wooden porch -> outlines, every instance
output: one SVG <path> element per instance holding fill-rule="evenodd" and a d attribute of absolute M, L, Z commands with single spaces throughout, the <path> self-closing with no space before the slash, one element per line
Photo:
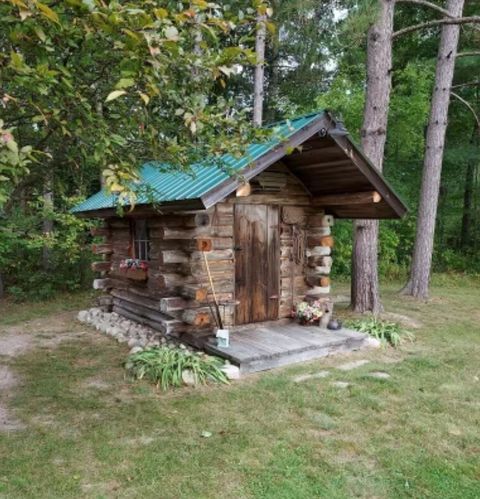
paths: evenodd
<path fill-rule="evenodd" d="M 204 349 L 210 353 L 227 359 L 233 364 L 238 365 L 243 374 L 266 370 L 291 364 L 323 357 L 338 353 L 344 353 L 360 349 L 367 346 L 368 335 L 343 328 L 338 331 L 332 331 L 313 326 L 301 326 L 295 323 L 275 324 L 271 323 L 267 325 L 257 324 L 230 333 L 230 348 L 221 348 L 216 345 L 216 339 L 212 338 L 204 345 Z"/>

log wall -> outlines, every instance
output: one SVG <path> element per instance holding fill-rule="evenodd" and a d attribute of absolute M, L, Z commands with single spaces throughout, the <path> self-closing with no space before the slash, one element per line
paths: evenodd
<path fill-rule="evenodd" d="M 92 249 L 99 255 L 99 261 L 93 264 L 93 269 L 102 273 L 94 286 L 108 292 L 113 310 L 129 318 L 145 324 L 163 333 L 178 336 L 183 334 L 202 337 L 211 333 L 215 325 L 209 305 L 213 300 L 205 263 L 207 257 L 213 283 L 225 325 L 232 327 L 235 323 L 235 263 L 234 240 L 234 210 L 237 203 L 279 205 L 281 209 L 279 229 L 280 247 L 280 275 L 279 318 L 289 317 L 294 303 L 306 299 L 328 299 L 330 288 L 331 252 L 333 245 L 331 230 L 333 219 L 317 207 L 313 207 L 309 196 L 304 187 L 283 165 L 277 164 L 252 181 L 248 189 L 249 195 L 237 197 L 235 193 L 206 211 L 161 214 L 148 218 L 151 242 L 148 280 L 135 280 L 119 269 L 121 260 L 131 257 L 130 239 L 131 234 L 129 217 L 107 219 L 96 235 L 103 238 Z"/>

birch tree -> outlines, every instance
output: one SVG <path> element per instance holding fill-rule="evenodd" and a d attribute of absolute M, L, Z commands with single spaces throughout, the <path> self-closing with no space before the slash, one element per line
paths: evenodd
<path fill-rule="evenodd" d="M 263 4 L 258 7 L 255 48 L 256 59 L 254 79 L 254 91 L 253 114 L 253 119 L 254 125 L 259 127 L 262 125 L 263 117 L 264 89 L 264 78 L 265 56 L 266 30 L 267 13 L 266 11 L 267 7 Z"/>

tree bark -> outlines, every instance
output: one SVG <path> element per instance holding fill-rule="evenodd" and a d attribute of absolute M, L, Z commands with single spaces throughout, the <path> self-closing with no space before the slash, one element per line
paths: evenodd
<path fill-rule="evenodd" d="M 52 233 L 54 225 L 52 218 L 52 213 L 54 204 L 53 195 L 53 179 L 51 173 L 47 173 L 44 181 L 43 198 L 44 219 L 42 223 L 42 234 L 47 237 Z M 48 272 L 51 268 L 51 252 L 48 244 L 45 244 L 42 253 L 42 261 L 43 271 Z"/>
<path fill-rule="evenodd" d="M 266 14 L 259 14 L 257 17 L 256 40 L 255 48 L 256 56 L 256 62 L 254 80 L 254 92 L 253 115 L 253 121 L 256 126 L 261 126 L 263 119 L 264 84 L 265 45 L 266 33 Z"/>
<path fill-rule="evenodd" d="M 370 29 L 368 33 L 367 50 L 367 81 L 366 98 L 362 131 L 362 147 L 364 152 L 380 172 L 383 168 L 383 163 L 391 88 L 392 46 L 393 23 L 395 0 L 379 0 L 379 11 L 377 21 Z M 354 224 L 354 243 L 352 259 L 351 305 L 355 311 L 363 313 L 368 312 L 377 313 L 381 311 L 382 307 L 379 294 L 378 271 L 378 237 L 379 225 L 377 220 L 357 220 Z"/>
<path fill-rule="evenodd" d="M 410 279 L 402 291 L 419 299 L 424 299 L 428 298 L 435 230 L 444 149 L 451 89 L 453 78 L 460 31 L 460 24 L 445 24 L 442 29 L 437 62 L 435 82 L 432 99 L 429 122 L 427 130 L 426 145 L 415 244 Z M 455 17 L 461 17 L 465 0 L 447 0 L 447 10 Z"/>
<path fill-rule="evenodd" d="M 471 243 L 472 209 L 473 211 L 473 187 L 475 175 L 475 164 L 472 160 L 468 161 L 465 179 L 464 196 L 462 220 L 461 231 L 460 246 L 463 250 L 469 247 Z"/>

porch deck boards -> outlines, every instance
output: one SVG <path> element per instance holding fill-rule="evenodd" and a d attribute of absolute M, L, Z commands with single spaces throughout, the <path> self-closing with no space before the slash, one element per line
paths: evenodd
<path fill-rule="evenodd" d="M 230 346 L 226 348 L 218 347 L 214 338 L 204 345 L 205 350 L 210 353 L 224 358 L 239 366 L 242 373 L 248 373 L 265 370 L 298 362 L 306 361 L 338 353 L 356 350 L 365 346 L 367 335 L 344 328 L 338 331 L 332 331 L 313 326 L 300 326 L 294 323 L 285 325 L 258 325 L 230 333 Z"/>

